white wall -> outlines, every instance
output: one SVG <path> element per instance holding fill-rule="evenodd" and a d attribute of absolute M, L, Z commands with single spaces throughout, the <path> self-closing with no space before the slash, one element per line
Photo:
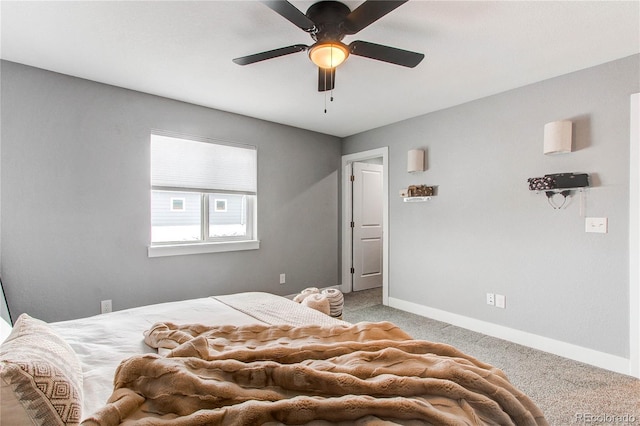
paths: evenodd
<path fill-rule="evenodd" d="M 488 324 L 600 354 L 611 355 L 612 360 L 629 359 L 629 96 L 640 88 L 639 59 L 637 55 L 349 137 L 344 142 L 343 155 L 389 145 L 390 169 L 390 239 L 389 296 L 395 301 L 479 323 Z M 586 233 L 579 195 L 573 197 L 567 207 L 557 211 L 548 205 L 545 195 L 528 191 L 527 178 L 557 172 L 589 172 L 593 185 L 584 198 L 584 216 L 609 218 L 609 234 Z M 574 121 L 574 153 L 546 157 L 542 152 L 544 124 L 565 118 Z M 403 203 L 397 192 L 410 184 L 438 185 L 438 195 L 427 203 Z M 428 148 L 428 171 L 413 176 L 406 172 L 406 152 L 417 146 Z M 507 309 L 499 309 L 485 304 L 485 292 L 506 294 Z"/>
<path fill-rule="evenodd" d="M 25 312 L 49 322 L 99 313 L 100 300 L 112 298 L 114 309 L 166 301 L 253 290 L 289 295 L 311 285 L 326 286 L 339 284 L 338 226 L 339 222 L 338 188 L 341 145 L 337 138 L 70 77 L 9 62 L 2 62 L 1 238 L 2 254 L 1 274 L 13 316 Z M 154 129 L 256 145 L 258 149 L 258 227 L 260 250 L 157 258 L 147 258 L 150 230 L 149 134 Z M 286 273 L 287 284 L 279 285 L 279 273 Z"/>

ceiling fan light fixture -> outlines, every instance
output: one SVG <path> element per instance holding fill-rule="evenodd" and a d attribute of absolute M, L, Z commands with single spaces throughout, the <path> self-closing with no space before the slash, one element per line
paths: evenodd
<path fill-rule="evenodd" d="M 309 51 L 309 56 L 312 62 L 319 67 L 322 68 L 328 69 L 337 67 L 345 61 L 349 55 L 349 51 L 346 45 L 339 42 L 319 42 L 312 46 Z"/>

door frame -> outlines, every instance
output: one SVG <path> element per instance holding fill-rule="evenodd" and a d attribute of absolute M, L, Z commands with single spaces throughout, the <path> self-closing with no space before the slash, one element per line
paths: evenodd
<path fill-rule="evenodd" d="M 629 216 L 629 300 L 630 315 L 629 334 L 630 353 L 629 360 L 629 374 L 640 379 L 640 261 L 639 257 L 640 251 L 640 125 L 640 93 L 635 93 L 630 96 L 630 180 L 629 193 L 630 197 Z"/>
<path fill-rule="evenodd" d="M 382 158 L 383 174 L 383 215 L 382 219 L 383 249 L 383 282 L 382 286 L 383 296 L 383 304 L 388 305 L 389 294 L 388 276 L 389 242 L 388 221 L 389 213 L 389 187 L 388 183 L 389 175 L 388 146 L 351 154 L 343 155 L 341 160 L 342 182 L 342 206 L 341 221 L 342 243 L 341 249 L 342 255 L 342 278 L 341 291 L 347 293 L 352 291 L 352 278 L 350 273 L 352 245 L 350 227 L 352 208 L 350 200 L 352 193 L 349 176 L 350 174 L 349 168 L 353 162 L 365 161 L 376 158 Z"/>

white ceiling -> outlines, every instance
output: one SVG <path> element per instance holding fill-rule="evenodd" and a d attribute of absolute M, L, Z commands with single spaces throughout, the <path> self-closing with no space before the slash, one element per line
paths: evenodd
<path fill-rule="evenodd" d="M 317 70 L 304 52 L 245 66 L 234 65 L 232 58 L 300 43 L 312 45 L 311 37 L 258 1 L 121 1 L 15 2 L 1 1 L 1 58 L 79 77 L 328 134 L 343 137 L 640 52 L 640 2 L 602 1 L 410 1 L 353 36 L 346 37 L 343 41 L 363 40 L 427 54 L 421 64 L 412 69 L 354 56 L 338 68 L 333 103 L 317 90 Z M 304 12 L 314 1 L 290 1 Z M 344 1 L 352 10 L 363 1 Z"/>

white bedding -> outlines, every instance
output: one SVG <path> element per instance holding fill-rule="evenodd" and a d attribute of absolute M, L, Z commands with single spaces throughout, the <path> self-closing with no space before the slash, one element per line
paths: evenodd
<path fill-rule="evenodd" d="M 285 298 L 265 293 L 243 293 L 152 305 L 87 318 L 48 324 L 22 313 L 8 338 L 0 347 L 0 424 L 77 425 L 83 420 L 88 424 L 128 424 L 128 420 L 168 416 L 172 424 L 252 424 L 259 418 L 268 422 L 327 424 L 324 420 L 343 422 L 360 419 L 367 424 L 380 424 L 383 419 L 438 424 L 512 424 L 548 425 L 542 413 L 527 396 L 512 386 L 503 372 L 444 344 L 414 340 L 390 323 L 362 323 L 351 325 Z M 147 355 L 156 351 L 155 347 L 171 351 L 165 356 Z M 114 394 L 114 378 L 119 384 Z"/>
<path fill-rule="evenodd" d="M 154 323 L 168 321 L 178 324 L 200 323 L 207 325 L 217 325 L 222 324 L 245 325 L 265 322 L 233 308 L 212 297 L 158 304 L 109 313 L 86 318 L 48 324 L 76 351 L 83 370 L 83 419 L 104 405 L 113 391 L 113 379 L 116 369 L 120 362 L 136 354 L 157 352 L 144 343 L 143 332 L 151 327 Z M 317 312 L 293 302 L 278 296 L 265 293 L 244 293 L 243 298 L 255 300 L 259 306 L 286 304 L 292 319 L 281 323 L 291 322 L 297 317 L 304 321 L 315 320 L 340 322 Z M 228 296 L 221 296 L 222 301 Z"/>

